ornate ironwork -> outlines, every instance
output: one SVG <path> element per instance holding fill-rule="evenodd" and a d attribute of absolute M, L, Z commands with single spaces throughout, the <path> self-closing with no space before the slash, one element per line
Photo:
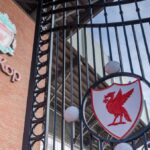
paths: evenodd
<path fill-rule="evenodd" d="M 150 55 L 148 38 L 148 34 L 145 29 L 149 30 L 150 16 L 142 17 L 139 5 L 147 0 L 119 0 L 115 1 L 109 0 L 98 1 L 86 0 L 63 0 L 50 0 L 39 0 L 39 4 L 37 16 L 35 37 L 32 61 L 30 80 L 28 102 L 25 127 L 23 148 L 24 150 L 37 149 L 40 144 L 43 150 L 47 150 L 48 146 L 48 134 L 52 135 L 52 148 L 55 150 L 57 138 L 60 138 L 61 150 L 64 150 L 67 142 L 71 150 L 72 150 L 76 147 L 82 150 L 85 146 L 88 149 L 113 149 L 115 144 L 123 141 L 110 140 L 113 138 L 106 134 L 103 135 L 109 137 L 106 139 L 96 135 L 98 134 L 102 134 L 103 130 L 96 126 L 93 115 L 90 109 L 86 113 L 89 119 L 87 123 L 82 117 L 83 105 L 84 102 L 83 97 L 91 85 L 98 81 L 102 82 L 111 77 L 120 76 L 129 76 L 127 75 L 137 76 L 149 86 L 149 75 L 147 70 L 150 70 Z M 143 144 L 146 150 L 148 149 L 147 141 L 149 140 L 149 134 L 148 130 L 150 126 L 149 124 L 143 131 L 132 137 L 127 138 L 122 142 L 129 142 L 135 150 L 137 148 Z M 68 125 L 64 119 L 64 112 L 66 107 L 71 105 L 79 106 L 80 112 L 80 117 L 79 122 Z M 121 73 L 113 75 L 107 76 L 104 68 L 106 63 L 113 60 L 118 61 L 121 67 Z M 124 6 L 133 6 L 134 13 L 136 14 L 136 18 L 127 19 L 125 16 Z M 110 21 L 109 15 L 112 13 L 107 10 L 110 9 L 117 9 L 117 14 L 121 20 Z M 102 14 L 96 22 L 94 19 L 97 14 Z M 65 125 L 70 129 L 69 134 L 65 129 Z M 90 128 L 98 132 L 97 134 L 93 134 Z M 102 83 L 101 87 L 106 87 L 107 83 Z M 99 45 L 95 45 L 95 41 L 98 41 Z M 139 44 L 139 33 L 141 42 Z M 59 135 L 57 130 L 62 133 Z M 97 69 L 100 65 L 100 71 Z M 142 143 L 141 137 L 144 139 Z M 87 124 L 89 123 L 90 127 Z"/>
<path fill-rule="evenodd" d="M 53 10 L 53 6 L 52 6 L 48 3 L 41 0 L 42 1 L 39 1 L 36 25 L 34 45 L 31 70 L 30 81 L 29 90 L 28 103 L 26 117 L 26 123 L 24 135 L 24 140 L 23 149 L 27 150 L 28 149 L 37 149 L 41 144 L 43 147 L 43 149 L 46 149 L 46 145 L 48 138 L 49 111 L 50 91 L 51 74 L 52 49 L 53 33 L 51 32 L 45 32 L 48 26 L 53 27 L 53 24 L 52 24 L 54 17 L 53 15 L 49 16 L 50 15 L 46 15 L 42 14 L 48 12 L 48 6 L 51 11 Z M 47 19 L 49 19 L 50 16 L 50 21 L 46 23 Z"/>

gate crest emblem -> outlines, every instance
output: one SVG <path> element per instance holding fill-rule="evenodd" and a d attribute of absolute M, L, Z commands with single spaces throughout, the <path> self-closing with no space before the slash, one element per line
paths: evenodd
<path fill-rule="evenodd" d="M 102 127 L 111 135 L 117 139 L 122 139 L 124 138 L 131 133 L 134 128 L 138 122 L 140 118 L 143 104 L 142 103 L 142 92 L 140 82 L 140 80 L 137 80 L 133 82 L 128 84 L 117 84 L 115 83 L 108 87 L 104 89 L 97 90 L 91 89 L 92 103 L 93 110 L 99 124 Z"/>

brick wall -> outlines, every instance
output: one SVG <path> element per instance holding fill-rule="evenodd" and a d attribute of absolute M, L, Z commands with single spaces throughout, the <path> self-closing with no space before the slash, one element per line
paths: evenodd
<path fill-rule="evenodd" d="M 0 70 L 0 150 L 21 150 L 22 148 L 22 144 L 24 125 L 26 106 L 27 99 L 28 85 L 30 68 L 32 49 L 34 33 L 34 23 L 16 4 L 11 0 L 0 0 L 0 12 L 4 12 L 8 14 L 12 22 L 16 25 L 17 31 L 17 48 L 16 48 L 14 56 L 11 56 L 0 54 L 2 56 L 8 60 L 8 64 L 20 72 L 22 77 L 21 81 L 13 83 L 10 82 L 10 77 L 6 75 Z"/>

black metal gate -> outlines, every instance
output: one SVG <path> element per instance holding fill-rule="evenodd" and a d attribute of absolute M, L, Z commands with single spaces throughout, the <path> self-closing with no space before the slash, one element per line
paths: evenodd
<path fill-rule="evenodd" d="M 116 140 L 105 132 L 96 122 L 92 112 L 90 104 L 87 99 L 85 112 L 86 120 L 83 117 L 83 97 L 94 83 L 102 79 L 107 79 L 107 75 L 105 71 L 105 65 L 110 61 L 116 61 L 120 63 L 121 72 L 117 74 L 118 77 L 117 82 L 129 82 L 130 77 L 139 77 L 143 83 L 145 95 L 149 92 L 150 62 L 150 14 L 148 10 L 150 3 L 148 0 L 89 0 L 39 0 L 34 46 L 32 61 L 31 73 L 26 120 L 23 149 L 25 150 L 32 149 L 37 150 L 39 146 L 45 150 L 51 149 L 55 150 L 80 149 L 100 150 L 107 149 L 114 149 L 115 144 L 122 142 L 128 142 L 135 150 L 142 146 L 144 150 L 148 150 L 148 142 L 150 139 L 150 123 L 145 124 L 141 121 L 137 126 L 134 132 L 127 138 L 121 141 Z M 69 123 L 65 122 L 64 115 L 65 109 L 72 105 L 78 107 L 80 111 L 80 120 L 74 123 Z M 102 80 L 99 88 L 105 88 L 108 84 Z M 116 75 L 111 75 L 108 77 L 115 78 L 109 82 L 112 82 L 115 80 Z"/>

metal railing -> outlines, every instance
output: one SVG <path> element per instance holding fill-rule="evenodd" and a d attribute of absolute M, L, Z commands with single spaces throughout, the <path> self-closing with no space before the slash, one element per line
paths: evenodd
<path fill-rule="evenodd" d="M 149 38 L 150 26 L 150 16 L 145 18 L 141 16 L 140 4 L 147 1 L 141 0 L 129 0 L 107 1 L 75 0 L 54 0 L 48 1 L 44 0 L 40 0 L 38 10 L 36 25 L 35 36 L 30 79 L 27 110 L 25 127 L 23 148 L 24 150 L 37 149 L 41 144 L 42 150 L 47 150 L 48 144 L 48 135 L 52 135 L 52 149 L 56 150 L 56 139 L 60 141 L 61 146 L 61 150 L 65 150 L 65 143 L 69 145 L 71 150 L 76 148 L 81 150 L 86 149 L 94 150 L 113 149 L 115 145 L 121 141 L 116 141 L 94 122 L 94 118 L 90 109 L 90 104 L 86 114 L 89 118 L 88 122 L 89 126 L 86 126 L 82 113 L 83 97 L 91 86 L 97 81 L 106 77 L 104 66 L 110 60 L 119 61 L 121 69 L 120 76 L 128 76 L 130 73 L 140 77 L 141 81 L 145 81 L 149 87 L 149 73 L 150 69 L 149 65 L 150 61 Z M 145 150 L 148 149 L 147 143 L 150 139 L 149 125 L 147 125 L 146 130 L 138 131 L 138 136 L 132 135 L 121 142 L 127 142 L 132 145 L 133 149 L 137 149 L 139 146 L 144 145 Z M 66 107 L 73 105 L 78 107 L 80 111 L 80 117 L 78 122 L 69 124 L 64 121 L 64 112 Z M 129 6 L 132 5 L 134 9 L 134 13 L 137 15 L 135 19 L 126 20 L 124 8 Z M 109 17 L 111 13 L 110 9 L 117 9 L 120 17 L 120 21 L 109 21 Z M 81 40 L 80 31 L 83 30 L 84 46 L 84 56 L 83 53 L 83 49 L 81 46 Z M 90 132 L 90 128 L 95 131 L 98 136 Z M 91 51 L 88 47 L 89 42 L 91 42 Z M 101 66 L 101 72 L 100 74 L 97 67 Z M 106 87 L 107 83 L 103 83 L 102 87 Z M 98 22 L 93 21 L 97 17 Z M 108 60 L 104 59 L 107 54 Z M 100 18 L 103 18 L 102 23 Z M 102 14 L 101 17 L 97 15 Z M 99 43 L 97 47 L 96 42 Z M 74 42 L 74 36 L 76 37 Z M 107 139 L 101 137 L 107 137 Z"/>

